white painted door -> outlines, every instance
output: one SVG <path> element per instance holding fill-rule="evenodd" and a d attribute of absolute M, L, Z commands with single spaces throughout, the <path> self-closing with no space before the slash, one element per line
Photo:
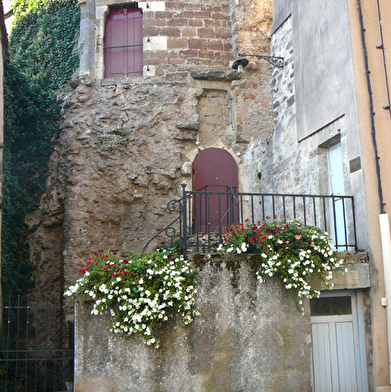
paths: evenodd
<path fill-rule="evenodd" d="M 331 194 L 335 196 L 331 202 L 331 220 L 330 224 L 331 230 L 330 234 L 334 243 L 337 243 L 337 251 L 342 251 L 346 250 L 348 234 L 347 225 L 344 212 L 344 200 L 338 197 L 345 194 L 343 164 L 341 143 L 338 143 L 330 148 L 328 151 L 329 177 L 329 181 Z"/>
<path fill-rule="evenodd" d="M 314 392 L 368 392 L 363 319 L 361 301 L 357 301 L 356 293 L 348 292 L 333 292 L 324 294 L 318 299 L 311 299 L 311 324 L 313 351 L 313 372 Z"/>

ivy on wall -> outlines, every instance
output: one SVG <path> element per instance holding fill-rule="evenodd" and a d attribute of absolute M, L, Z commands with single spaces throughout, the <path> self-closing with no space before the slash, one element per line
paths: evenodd
<path fill-rule="evenodd" d="M 29 230 L 25 222 L 26 215 L 38 208 L 40 198 L 45 189 L 48 172 L 48 164 L 52 149 L 52 139 L 58 134 L 60 109 L 56 103 L 55 94 L 70 78 L 78 64 L 77 43 L 80 17 L 76 0 L 17 0 L 14 5 L 14 21 L 9 44 L 9 61 L 5 64 L 4 77 L 4 101 L 5 105 L 4 122 L 3 203 L 2 262 L 2 286 L 4 295 L 26 294 L 33 285 L 31 277 L 33 266 L 30 261 L 29 250 L 26 240 Z"/>

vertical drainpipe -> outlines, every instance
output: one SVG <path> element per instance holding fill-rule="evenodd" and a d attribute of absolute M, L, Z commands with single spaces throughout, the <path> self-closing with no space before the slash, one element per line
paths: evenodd
<path fill-rule="evenodd" d="M 386 297 L 387 299 L 391 298 L 391 251 L 390 230 L 388 214 L 380 214 L 379 218 L 381 237 L 382 252 L 383 258 L 383 265 Z M 388 351 L 389 361 L 389 381 L 391 385 L 391 306 L 386 305 L 387 331 Z"/>
<path fill-rule="evenodd" d="M 366 48 L 365 32 L 363 16 L 361 4 L 361 0 L 357 1 L 360 23 L 362 44 L 364 55 L 366 73 L 367 85 L 369 96 L 372 142 L 374 147 L 376 168 L 380 209 L 379 221 L 380 229 L 382 253 L 385 289 L 386 299 L 391 298 L 391 247 L 389 217 L 385 212 L 380 169 L 378 150 L 376 136 L 375 120 L 374 118 L 375 114 L 374 110 L 373 95 L 371 84 L 367 47 Z M 387 330 L 387 334 L 389 365 L 389 381 L 391 385 L 391 306 L 386 306 Z"/>

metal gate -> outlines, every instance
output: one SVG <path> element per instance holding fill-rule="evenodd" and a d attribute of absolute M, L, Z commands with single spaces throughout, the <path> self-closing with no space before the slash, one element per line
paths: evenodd
<path fill-rule="evenodd" d="M 5 300 L 1 309 L 3 317 L 3 323 L 0 334 L 0 392 L 72 392 L 74 359 L 74 324 L 73 299 L 69 303 L 61 302 L 51 298 L 32 302 L 29 297 L 18 297 L 13 300 L 9 298 Z"/>

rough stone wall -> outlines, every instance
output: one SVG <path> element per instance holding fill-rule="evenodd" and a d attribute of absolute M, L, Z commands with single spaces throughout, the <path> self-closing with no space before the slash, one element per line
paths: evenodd
<path fill-rule="evenodd" d="M 266 0 L 238 0 L 237 5 L 238 47 L 240 49 L 240 53 L 249 54 L 268 55 L 270 51 L 270 31 L 273 19 L 273 2 Z"/>
<path fill-rule="evenodd" d="M 272 120 L 270 92 L 270 65 L 254 59 L 242 74 L 229 68 L 227 59 L 218 63 L 217 69 L 198 65 L 207 63 L 207 57 L 196 57 L 196 52 L 181 52 L 179 47 L 175 53 L 169 50 L 162 59 L 162 68 L 168 57 L 174 56 L 177 62 L 175 68 L 178 74 L 186 70 L 176 81 L 168 81 L 168 71 L 161 76 L 146 76 L 142 78 L 110 79 L 94 82 L 81 77 L 72 82 L 58 97 L 62 108 L 62 126 L 51 160 L 47 191 L 42 199 L 40 210 L 30 217 L 29 223 L 39 227 L 30 237 L 32 259 L 36 265 L 37 293 L 51 292 L 53 285 L 60 296 L 64 286 L 73 283 L 77 276 L 78 262 L 84 260 L 92 251 L 103 248 L 121 252 L 131 249 L 139 252 L 149 240 L 176 217 L 167 213 L 167 202 L 181 196 L 181 184 L 186 183 L 191 190 L 192 161 L 200 150 L 211 147 L 223 148 L 232 154 L 239 167 L 240 191 L 259 191 L 254 152 L 272 131 Z M 208 31 L 214 31 L 213 36 L 226 29 L 226 23 L 217 24 L 215 31 L 211 22 L 215 12 L 228 14 L 227 3 L 235 9 L 235 2 L 222 1 L 211 4 L 203 2 L 166 2 L 166 16 L 150 11 L 151 23 L 165 23 L 167 31 L 184 31 L 186 26 L 168 26 L 180 16 L 188 24 L 197 18 L 203 21 L 197 28 L 199 33 L 208 26 Z M 198 36 L 197 40 L 205 47 L 212 38 Z M 187 40 L 186 45 L 190 45 L 191 38 L 173 34 L 171 38 Z M 266 32 L 260 32 L 260 41 L 266 36 Z M 230 53 L 230 61 L 237 59 Z M 201 54 L 202 49 L 191 49 Z M 159 238 L 153 245 L 161 243 Z"/>
<path fill-rule="evenodd" d="M 139 335 L 127 336 L 116 335 L 110 332 L 110 321 L 108 316 L 90 316 L 90 305 L 79 301 L 76 313 L 76 345 L 75 392 L 140 392 L 171 392 L 242 391 L 251 392 L 294 391 L 311 392 L 311 369 L 309 308 L 304 316 L 297 312 L 292 297 L 278 279 L 259 284 L 247 257 L 232 257 L 221 260 L 211 258 L 197 263 L 199 270 L 196 305 L 201 314 L 191 324 L 184 326 L 175 316 L 157 330 L 161 343 L 159 350 L 146 346 Z"/>

